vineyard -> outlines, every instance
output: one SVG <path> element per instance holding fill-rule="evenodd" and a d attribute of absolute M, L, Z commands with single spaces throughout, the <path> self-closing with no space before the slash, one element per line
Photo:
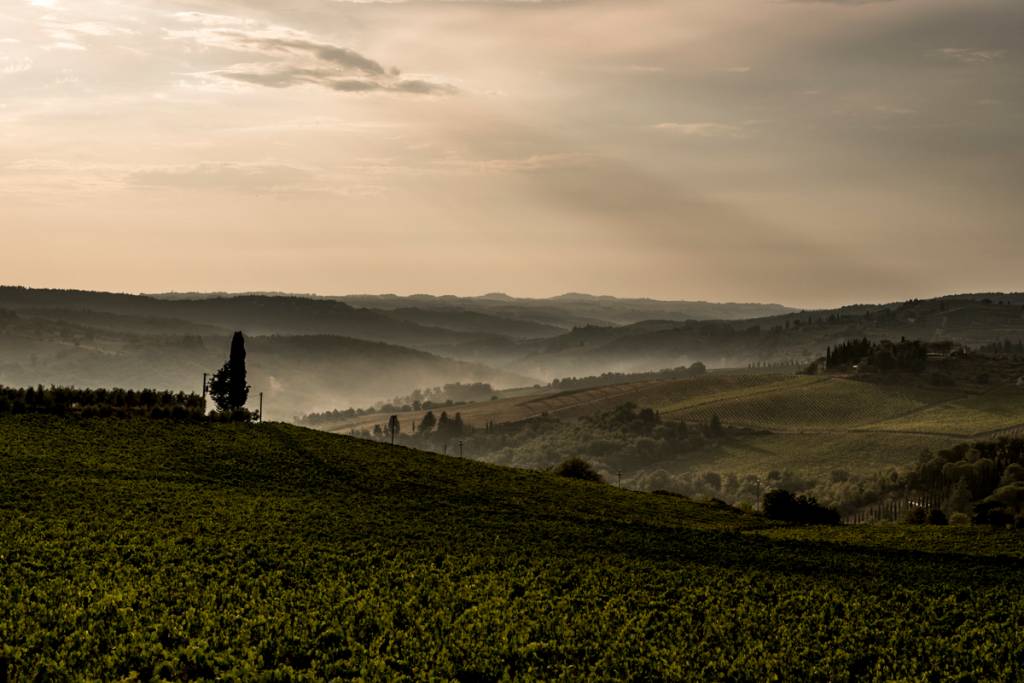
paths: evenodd
<path fill-rule="evenodd" d="M 1005 387 L 979 395 L 945 403 L 902 417 L 871 425 L 872 429 L 895 431 L 939 432 L 970 436 L 992 433 L 1007 435 L 1020 432 L 1024 425 L 1024 389 L 1016 387 Z"/>
<path fill-rule="evenodd" d="M 880 526 L 808 531 L 772 525 L 734 510 L 360 441 L 279 424 L 248 425 L 21 415 L 0 420 L 0 680 L 90 679 L 393 680 L 613 679 L 630 680 L 927 680 L 938 671 L 953 680 L 1013 680 L 1022 659 L 1024 544 L 1019 533 L 972 529 L 931 529 L 904 533 Z"/>
<path fill-rule="evenodd" d="M 854 380 L 807 377 L 782 387 L 773 387 L 767 391 L 750 390 L 710 397 L 667 407 L 663 412 L 689 421 L 706 422 L 715 413 L 727 424 L 774 431 L 826 430 L 831 431 L 855 427 L 920 410 L 938 402 L 951 399 L 950 392 L 906 387 L 878 385 Z"/>
<path fill-rule="evenodd" d="M 467 425 L 482 427 L 492 422 L 497 423 L 515 422 L 545 415 L 567 419 L 604 412 L 628 402 L 657 409 L 687 400 L 721 396 L 725 393 L 764 387 L 785 387 L 804 378 L 774 374 L 723 373 L 714 372 L 701 377 L 669 380 L 646 380 L 557 392 L 547 388 L 524 392 L 520 391 L 511 396 L 457 407 Z M 331 431 L 342 432 L 371 429 L 375 424 L 386 424 L 389 414 L 378 413 L 345 420 L 331 426 Z M 421 420 L 426 411 L 403 413 L 401 418 L 409 422 Z"/>

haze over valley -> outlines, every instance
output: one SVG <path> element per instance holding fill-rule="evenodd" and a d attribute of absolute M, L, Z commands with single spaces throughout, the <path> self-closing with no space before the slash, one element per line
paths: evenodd
<path fill-rule="evenodd" d="M 1021 681 L 1024 609 L 1024 192 L 1024 1 L 997 0 L 2 0 L 0 39 L 0 683 L 30 681 Z"/>

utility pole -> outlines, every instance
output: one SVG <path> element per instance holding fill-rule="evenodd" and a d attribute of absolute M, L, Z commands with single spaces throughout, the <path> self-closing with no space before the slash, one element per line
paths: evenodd
<path fill-rule="evenodd" d="M 263 394 L 262 390 L 259 394 L 259 422 L 262 423 L 263 419 Z"/>
<path fill-rule="evenodd" d="M 618 470 L 617 475 L 618 473 L 618 488 L 622 489 L 621 488 L 621 474 L 622 474 L 621 470 Z"/>
<path fill-rule="evenodd" d="M 447 443 L 446 441 L 443 445 L 443 455 L 447 455 Z"/>
<path fill-rule="evenodd" d="M 463 441 L 460 440 L 458 443 L 459 447 L 459 455 L 461 459 L 463 456 Z"/>

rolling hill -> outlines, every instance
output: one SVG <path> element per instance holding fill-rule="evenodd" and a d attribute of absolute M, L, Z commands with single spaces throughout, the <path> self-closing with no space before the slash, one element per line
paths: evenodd
<path fill-rule="evenodd" d="M 413 307 L 434 310 L 465 310 L 560 327 L 566 329 L 585 325 L 619 326 L 655 319 L 682 321 L 689 320 L 737 320 L 784 314 L 796 310 L 777 304 L 740 303 L 716 303 L 696 301 L 669 301 L 644 298 L 622 298 L 575 293 L 540 299 L 518 298 L 499 293 L 470 297 L 416 295 L 405 297 L 393 295 L 354 295 L 329 297 L 355 305 L 381 309 Z"/>
<path fill-rule="evenodd" d="M 619 680 L 922 679 L 939 670 L 953 676 L 1005 681 L 1015 676 L 1022 653 L 1017 626 L 1024 617 L 1017 589 L 1024 578 L 1024 557 L 1016 534 L 957 528 L 805 530 L 781 527 L 735 510 L 365 442 L 279 424 L 229 425 L 142 419 L 76 419 L 24 416 L 0 419 L 0 643 L 0 673 L 8 680 L 78 677 L 97 679 L 383 679 L 392 680 L 615 679 Z"/>
<path fill-rule="evenodd" d="M 691 490 L 692 477 L 714 472 L 716 481 L 723 477 L 766 476 L 771 472 L 789 472 L 795 487 L 812 491 L 838 477 L 872 477 L 891 468 L 905 468 L 915 463 L 923 450 L 937 451 L 963 442 L 1024 433 L 1024 388 L 1016 383 L 1024 373 L 1024 359 L 976 355 L 931 361 L 934 368 L 919 375 L 797 375 L 789 372 L 715 371 L 696 378 L 630 381 L 565 391 L 547 387 L 447 409 L 450 414 L 458 412 L 465 423 L 478 429 L 505 422 L 500 439 L 486 432 L 462 438 L 466 454 L 485 461 L 528 467 L 548 467 L 562 456 L 583 456 L 608 475 L 621 475 L 625 485 L 648 490 L 657 488 Z M 653 432 L 654 442 L 607 434 L 580 421 L 605 415 L 626 403 L 657 410 L 662 421 L 684 421 L 693 433 L 705 430 L 715 416 L 728 428 L 725 434 L 707 437 L 696 444 L 672 445 Z M 365 430 L 387 421 L 387 414 L 367 414 L 323 425 L 340 433 Z M 406 430 L 423 419 L 424 410 L 399 415 Z M 935 384 L 932 378 L 937 371 L 950 383 Z M 444 444 L 423 442 L 421 446 L 441 449 Z M 754 490 L 739 499 L 751 501 Z"/>
<path fill-rule="evenodd" d="M 402 394 L 421 386 L 433 386 L 458 381 L 514 385 L 528 382 L 527 378 L 472 363 L 458 361 L 399 346 L 333 335 L 275 336 L 249 336 L 249 382 L 254 388 L 252 396 L 264 392 L 266 415 L 282 419 L 343 404 L 370 404 L 382 395 Z M 16 315 L 0 318 L 0 385 L 27 386 L 56 384 L 86 387 L 162 388 L 176 390 L 201 391 L 203 372 L 213 372 L 226 361 L 229 334 L 174 334 L 165 332 L 142 334 Z"/>

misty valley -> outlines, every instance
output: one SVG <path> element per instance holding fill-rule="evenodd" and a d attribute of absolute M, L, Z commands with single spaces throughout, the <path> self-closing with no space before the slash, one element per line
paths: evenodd
<path fill-rule="evenodd" d="M 585 678 L 663 679 L 862 678 L 914 678 L 950 665 L 980 680 L 1013 678 L 1021 652 L 1003 630 L 1020 618 L 1008 596 L 1024 573 L 1024 294 L 965 295 L 814 311 L 568 296 L 551 299 L 392 297 L 354 299 L 287 295 L 129 295 L 6 287 L 0 289 L 0 503 L 3 513 L 1 671 L 6 679 L 95 678 L 279 680 Z M 894 633 L 906 633 L 923 655 L 907 660 Z M 882 614 L 895 631 L 869 638 Z"/>
<path fill-rule="evenodd" d="M 1024 682 L 1024 228 L 1024 1 L 999 0 L 0 0 L 0 683 L 84 681 L 366 682 Z"/>

